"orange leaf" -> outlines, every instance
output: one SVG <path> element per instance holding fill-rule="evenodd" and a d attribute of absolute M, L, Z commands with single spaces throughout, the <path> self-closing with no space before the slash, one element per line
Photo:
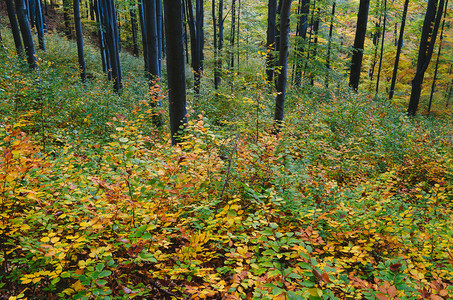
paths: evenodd
<path fill-rule="evenodd" d="M 395 297 L 397 294 L 397 290 L 395 286 L 390 286 L 392 287 L 389 287 L 387 292 L 390 297 Z"/>
<path fill-rule="evenodd" d="M 387 296 L 381 293 L 377 293 L 379 294 L 376 294 L 376 297 L 380 300 L 389 300 Z"/>
<path fill-rule="evenodd" d="M 329 283 L 330 281 L 328 274 L 325 272 L 322 274 L 322 279 L 325 283 Z"/>

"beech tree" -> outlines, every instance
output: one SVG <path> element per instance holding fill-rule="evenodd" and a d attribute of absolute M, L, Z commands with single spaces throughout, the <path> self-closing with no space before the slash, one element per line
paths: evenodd
<path fill-rule="evenodd" d="M 410 115 L 414 116 L 418 108 L 419 100 L 420 100 L 421 88 L 426 70 L 427 69 L 433 53 L 435 42 L 441 19 L 444 5 L 444 0 L 428 0 L 427 8 L 423 25 L 418 54 L 417 67 L 416 73 L 412 82 L 412 87 L 410 99 L 407 112 Z"/>
<path fill-rule="evenodd" d="M 327 89 L 329 86 L 329 75 L 331 68 L 330 60 L 331 58 L 331 47 L 333 32 L 333 25 L 335 14 L 336 2 L 333 2 L 331 16 L 330 24 L 329 29 L 329 33 L 327 49 L 326 68 L 326 74 L 325 85 Z"/>
<path fill-rule="evenodd" d="M 38 66 L 36 61 L 34 44 L 30 27 L 28 14 L 27 9 L 25 4 L 25 0 L 16 0 L 15 3 L 16 5 L 17 17 L 21 32 L 25 50 L 27 57 L 27 59 L 30 69 L 36 69 Z"/>
<path fill-rule="evenodd" d="M 164 0 L 164 18 L 166 39 L 167 73 L 169 108 L 171 135 L 173 146 L 182 141 L 179 133 L 187 124 L 186 95 L 185 74 L 184 41 L 183 14 L 183 0 Z"/>
<path fill-rule="evenodd" d="M 439 41 L 439 46 L 436 61 L 435 67 L 434 76 L 432 83 L 430 96 L 428 106 L 428 113 L 430 113 L 432 104 L 433 96 L 435 89 L 438 71 L 438 69 L 443 43 L 443 35 L 445 26 L 445 22 L 448 4 L 448 0 L 446 0 L 445 3 L 444 15 L 443 19 L 442 24 Z"/>
<path fill-rule="evenodd" d="M 298 23 L 296 29 L 296 40 L 295 53 L 294 76 L 294 82 L 296 86 L 300 86 L 302 77 L 303 61 L 304 45 L 306 42 L 306 37 L 308 26 L 308 17 L 310 9 L 310 0 L 299 0 L 299 5 L 298 10 L 299 16 Z"/>
<path fill-rule="evenodd" d="M 13 36 L 14 41 L 17 54 L 21 56 L 23 51 L 22 42 L 19 28 L 13 3 L 12 0 L 5 0 L 7 8 L 8 17 L 10 22 L 11 29 Z"/>
<path fill-rule="evenodd" d="M 204 42 L 203 21 L 204 15 L 203 0 L 196 0 L 195 15 L 194 14 L 192 2 L 191 0 L 185 0 L 186 5 L 187 17 L 188 17 L 187 21 L 189 26 L 191 46 L 192 66 L 193 71 L 194 75 L 194 89 L 196 94 L 198 95 L 200 91 L 200 84 L 203 67 L 203 52 Z"/>
<path fill-rule="evenodd" d="M 404 32 L 409 1 L 410 0 L 405 0 L 402 17 L 401 24 L 400 32 L 397 44 L 397 50 L 394 65 L 391 84 L 390 88 L 389 97 L 390 101 L 393 98 L 395 85 L 396 84 L 396 80 L 400 56 L 403 42 Z"/>
<path fill-rule="evenodd" d="M 41 0 L 35 0 L 35 8 L 36 26 L 37 30 L 38 38 L 39 49 L 46 51 L 46 48 L 44 34 L 44 13 Z"/>
<path fill-rule="evenodd" d="M 351 62 L 350 73 L 349 85 L 356 91 L 358 90 L 363 55 L 364 45 L 365 38 L 367 25 L 368 15 L 370 0 L 360 0 L 357 22 L 356 32 L 355 37 L 353 49 L 353 54 Z"/>
<path fill-rule="evenodd" d="M 282 4 L 280 14 L 280 37 L 279 62 L 278 66 L 280 69 L 278 76 L 276 88 L 277 94 L 276 99 L 276 103 L 274 116 L 274 120 L 276 127 L 276 131 L 280 130 L 283 121 L 284 115 L 284 108 L 285 96 L 287 81 L 287 70 L 288 48 L 289 34 L 290 16 L 290 12 L 292 0 L 282 0 Z"/>
<path fill-rule="evenodd" d="M 215 89 L 218 89 L 221 83 L 222 65 L 222 54 L 224 35 L 224 27 L 223 10 L 224 4 L 223 0 L 219 0 L 218 5 L 218 15 L 216 18 L 215 0 L 212 0 L 212 13 L 213 19 L 214 41 L 214 79 Z"/>
<path fill-rule="evenodd" d="M 77 43 L 78 57 L 79 67 L 80 71 L 80 75 L 82 83 L 86 83 L 86 68 L 84 56 L 83 42 L 82 25 L 81 27 L 80 9 L 79 0 L 73 0 L 74 19 L 75 25 Z"/>
<path fill-rule="evenodd" d="M 268 17 L 267 32 L 266 47 L 267 51 L 266 56 L 266 67 L 267 81 L 272 83 L 274 72 L 275 62 L 276 40 L 275 42 L 276 34 L 276 28 L 277 6 L 277 0 L 269 0 L 268 5 Z"/>
<path fill-rule="evenodd" d="M 122 87 L 122 74 L 120 61 L 119 56 L 120 47 L 119 44 L 119 35 L 114 0 L 98 0 L 100 4 L 101 22 L 104 29 L 104 39 L 106 47 L 106 60 L 108 67 L 109 65 L 108 71 L 111 72 L 111 77 L 114 81 L 113 86 L 115 92 L 120 94 Z"/>

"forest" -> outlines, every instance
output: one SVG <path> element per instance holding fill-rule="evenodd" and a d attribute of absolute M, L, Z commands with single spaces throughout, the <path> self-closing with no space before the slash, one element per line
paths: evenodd
<path fill-rule="evenodd" d="M 451 99 L 453 84 L 453 19 L 448 0 L 92 0 L 5 0 L 0 2 L 0 299 L 265 299 L 432 300 L 453 299 L 453 123 Z"/>

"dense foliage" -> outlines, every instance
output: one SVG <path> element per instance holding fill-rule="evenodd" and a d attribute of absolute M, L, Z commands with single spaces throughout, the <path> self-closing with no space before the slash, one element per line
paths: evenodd
<path fill-rule="evenodd" d="M 140 60 L 124 54 L 124 91 L 121 97 L 111 92 L 97 63 L 99 59 L 94 49 L 87 49 L 87 68 L 92 73 L 85 89 L 79 82 L 75 44 L 55 35 L 47 39 L 48 53 L 39 55 L 39 70 L 30 73 L 26 64 L 17 60 L 12 50 L 12 38 L 3 36 L 6 47 L 0 50 L 0 263 L 0 295 L 7 299 L 126 299 L 130 298 L 175 299 L 451 299 L 453 292 L 453 191 L 452 118 L 409 118 L 386 101 L 351 92 L 342 80 L 337 80 L 328 91 L 318 87 L 289 88 L 285 127 L 279 135 L 271 134 L 271 110 L 274 98 L 260 74 L 251 71 L 227 76 L 224 89 L 216 92 L 206 89 L 203 95 L 194 99 L 184 144 L 172 148 L 168 134 L 155 128 L 149 98 L 147 87 Z M 250 71 L 261 66 L 250 58 Z"/>

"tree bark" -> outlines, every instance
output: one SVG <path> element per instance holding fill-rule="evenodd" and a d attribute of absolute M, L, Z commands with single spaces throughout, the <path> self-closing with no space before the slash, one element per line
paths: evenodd
<path fill-rule="evenodd" d="M 34 44 L 30 27 L 28 13 L 27 15 L 27 10 L 25 4 L 25 0 L 16 0 L 16 8 L 18 21 L 23 41 L 28 63 L 30 69 L 37 69 L 38 66 L 36 61 Z"/>
<path fill-rule="evenodd" d="M 21 57 L 23 53 L 23 48 L 22 43 L 21 36 L 18 24 L 14 7 L 12 0 L 5 0 L 7 8 L 8 16 L 10 23 L 16 50 L 17 54 Z"/>
<path fill-rule="evenodd" d="M 284 116 L 284 108 L 285 96 L 287 81 L 287 66 L 288 52 L 289 30 L 290 14 L 291 4 L 292 0 L 282 0 L 282 5 L 280 15 L 280 40 L 279 59 L 279 63 L 280 71 L 278 76 L 276 88 L 277 92 L 276 100 L 276 104 L 274 116 L 275 127 L 275 131 L 278 132 L 281 128 Z"/>
<path fill-rule="evenodd" d="M 352 60 L 351 59 L 350 75 L 349 84 L 356 92 L 358 89 L 360 78 L 360 74 L 362 63 L 363 54 L 365 37 L 366 33 L 367 23 L 370 0 L 360 0 L 359 10 L 358 14 L 357 23 Z"/>
<path fill-rule="evenodd" d="M 81 23 L 80 12 L 79 0 L 73 0 L 74 19 L 75 23 L 76 38 L 77 40 L 78 59 L 80 72 L 80 75 L 82 83 L 86 83 L 86 68 L 84 56 L 83 41 L 83 36 Z"/>
<path fill-rule="evenodd" d="M 380 76 L 381 72 L 383 56 L 384 45 L 386 29 L 387 9 L 387 0 L 384 0 L 384 7 L 383 26 L 382 37 L 381 42 L 380 57 L 378 71 L 376 86 L 376 96 L 379 92 Z"/>
<path fill-rule="evenodd" d="M 276 52 L 275 43 L 276 27 L 277 5 L 277 0 L 269 0 L 268 5 L 268 15 L 267 32 L 266 47 L 267 51 L 266 56 L 266 73 L 268 82 L 272 82 L 274 73 L 275 61 L 275 50 Z"/>
<path fill-rule="evenodd" d="M 444 3 L 444 0 L 440 0 L 438 5 L 437 0 L 429 0 L 423 26 L 419 49 L 417 64 L 417 70 L 413 80 L 412 81 L 412 87 L 410 99 L 407 111 L 408 115 L 415 116 L 416 112 L 417 111 L 421 93 L 421 85 L 422 85 L 425 73 L 431 59 L 440 22 L 442 15 Z"/>
<path fill-rule="evenodd" d="M 43 12 L 41 0 L 37 0 L 35 1 L 36 5 L 36 24 L 38 36 L 39 48 L 45 52 L 46 50 L 45 40 L 44 35 L 44 12 Z"/>
<path fill-rule="evenodd" d="M 308 26 L 308 17 L 310 10 L 310 0 L 303 0 L 299 2 L 299 19 L 296 31 L 296 51 L 295 57 L 296 61 L 295 63 L 294 82 L 296 86 L 300 86 L 301 84 L 302 77 L 303 61 L 304 45 L 306 41 L 306 37 Z"/>
<path fill-rule="evenodd" d="M 137 17 L 134 4 L 131 4 L 130 8 L 129 8 L 131 23 L 132 40 L 133 48 L 133 55 L 136 57 L 138 57 L 138 51 L 137 32 Z"/>
<path fill-rule="evenodd" d="M 403 42 L 404 32 L 409 1 L 410 0 L 405 0 L 401 24 L 400 32 L 398 40 L 397 49 L 394 65 L 391 84 L 390 89 L 389 95 L 389 99 L 392 100 L 394 93 L 394 89 L 395 87 L 398 68 L 399 60 L 401 52 Z"/>
<path fill-rule="evenodd" d="M 187 126 L 186 94 L 185 77 L 184 44 L 183 13 L 183 5 L 182 0 L 164 0 L 164 16 L 166 38 L 167 76 L 169 92 L 168 98 L 169 102 L 170 123 L 172 143 L 174 145 L 182 142 L 181 135 L 181 130 Z"/>
<path fill-rule="evenodd" d="M 72 32 L 70 24 L 69 12 L 69 8 L 70 4 L 69 5 L 69 0 L 63 0 L 63 16 L 65 28 L 65 34 L 68 39 L 72 39 Z"/>
<path fill-rule="evenodd" d="M 446 16 L 448 4 L 448 0 L 446 0 L 445 3 L 444 15 L 443 19 L 442 24 L 439 41 L 439 46 L 436 60 L 435 69 L 431 90 L 429 102 L 428 107 L 428 114 L 430 113 L 432 104 L 433 96 L 435 89 L 436 82 L 440 57 L 442 48 L 443 34 Z"/>
<path fill-rule="evenodd" d="M 327 50 L 326 67 L 326 74 L 325 85 L 327 89 L 329 86 L 329 78 L 331 67 L 330 61 L 331 55 L 331 44 L 333 32 L 333 23 L 335 15 L 336 2 L 334 2 L 332 6 L 331 21 L 330 20 L 329 34 Z"/>

